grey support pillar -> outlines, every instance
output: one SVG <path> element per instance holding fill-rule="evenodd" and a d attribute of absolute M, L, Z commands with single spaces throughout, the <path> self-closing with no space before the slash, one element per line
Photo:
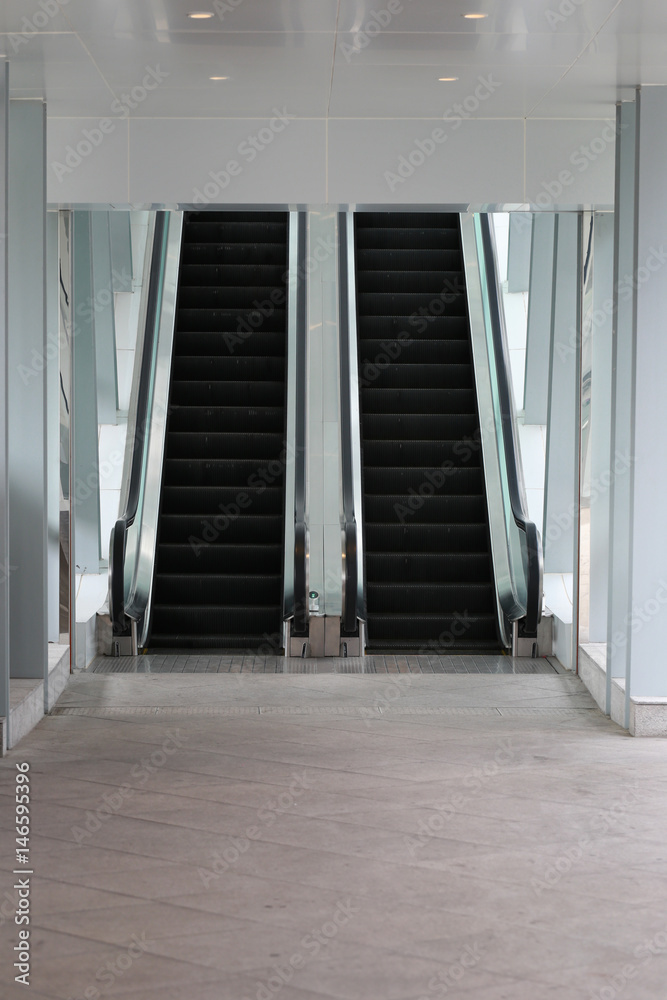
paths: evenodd
<path fill-rule="evenodd" d="M 46 187 L 45 104 L 38 100 L 10 101 L 9 134 L 9 215 L 8 238 L 9 290 L 9 508 L 10 530 L 10 604 L 11 622 L 10 637 L 11 677 L 45 679 L 47 672 L 47 588 L 46 371 L 47 363 L 45 270 L 46 242 Z"/>
<path fill-rule="evenodd" d="M 72 216 L 72 366 L 73 370 L 71 446 L 72 461 L 71 472 L 72 571 L 76 574 L 89 573 L 98 574 L 100 569 L 100 529 L 98 427 L 96 374 L 95 318 L 93 293 L 91 212 L 75 211 Z"/>
<path fill-rule="evenodd" d="M 7 311 L 7 244 L 8 200 L 8 131 L 9 105 L 8 62 L 0 59 L 0 717 L 9 720 L 9 675 L 10 653 L 9 630 L 10 619 L 9 602 L 9 579 L 10 575 L 9 544 L 8 466 L 8 334 Z M 6 744 L 7 734 L 5 729 L 2 735 L 2 742 Z M 0 744 L 0 755 L 4 748 Z"/>
<path fill-rule="evenodd" d="M 114 292 L 132 292 L 133 265 L 131 239 L 131 222 L 130 213 L 126 211 L 111 211 L 109 215 L 109 225 L 113 287 Z"/>
<path fill-rule="evenodd" d="M 338 655 L 340 644 L 340 618 L 342 607 L 342 564 L 340 462 L 338 319 L 336 275 L 337 251 L 337 212 L 328 207 L 308 212 L 308 247 L 306 265 L 308 273 L 308 430 L 307 440 L 308 496 L 310 547 L 310 591 L 318 591 L 320 616 L 325 615 L 323 633 L 318 642 L 318 616 L 310 612 L 311 655 Z"/>
<path fill-rule="evenodd" d="M 551 315 L 555 242 L 555 216 L 550 213 L 538 213 L 533 216 L 531 247 L 524 394 L 524 424 L 546 425 L 549 376 L 549 359 L 551 332 Z"/>
<path fill-rule="evenodd" d="M 615 527 L 621 537 L 624 520 L 626 536 L 621 550 L 629 552 L 629 618 L 626 623 L 626 720 L 629 716 L 629 698 L 667 698 L 667 667 L 663 651 L 667 626 L 667 533 L 664 528 L 664 499 L 667 494 L 667 452 L 664 446 L 664 433 L 667 426 L 667 393 L 664 386 L 667 369 L 667 337 L 664 330 L 667 313 L 667 201 L 665 197 L 664 166 L 667 161 L 667 87 L 645 87 L 638 92 L 636 114 L 636 162 L 634 182 L 634 265 L 630 270 L 619 266 L 618 287 L 620 299 L 628 285 L 634 286 L 636 296 L 634 350 L 630 371 L 634 389 L 630 398 L 631 464 L 628 476 L 618 476 L 616 482 L 631 480 L 630 505 L 626 513 L 614 504 Z M 629 415 L 620 411 L 617 389 L 615 419 L 617 434 L 616 447 L 628 428 L 619 424 Z M 614 563 L 613 586 L 619 585 L 624 598 L 625 586 L 618 574 L 624 571 L 620 560 Z M 618 344 L 626 343 L 633 329 L 621 328 L 621 314 L 618 318 Z M 632 191 L 620 192 L 619 208 Z"/>
<path fill-rule="evenodd" d="M 590 420 L 590 571 L 589 642 L 607 642 L 607 603 L 609 572 L 610 495 L 611 475 L 609 464 L 611 433 L 613 281 L 614 218 L 612 213 L 600 213 L 594 217 L 593 252 L 593 305 L 591 319 L 591 357 Z"/>
<path fill-rule="evenodd" d="M 508 293 L 529 291 L 531 252 L 532 221 L 530 213 L 510 213 L 509 224 L 508 256 L 507 277 Z"/>
<path fill-rule="evenodd" d="M 634 349 L 636 322 L 635 269 L 636 104 L 628 101 L 617 106 L 617 119 L 614 260 L 611 419 L 609 466 L 612 472 L 610 502 L 609 584 L 608 601 L 607 644 L 606 711 L 611 714 L 612 678 L 629 678 L 630 662 L 630 629 L 632 594 L 631 586 L 632 532 L 631 516 L 632 496 L 631 464 L 633 457 L 632 426 L 634 403 Z"/>
<path fill-rule="evenodd" d="M 59 223 L 58 212 L 48 212 L 46 220 L 46 335 L 47 345 L 45 375 L 46 379 L 47 491 L 47 570 L 48 640 L 57 644 L 60 640 L 60 397 L 61 391 L 60 380 L 59 322 L 60 318 L 59 257 L 58 239 Z"/>
<path fill-rule="evenodd" d="M 579 476 L 579 339 L 581 303 L 581 219 L 577 213 L 562 213 L 557 216 L 555 226 L 555 245 L 549 374 L 544 516 L 544 568 L 546 573 L 573 573 L 575 568 L 575 541 L 578 536 Z"/>
<path fill-rule="evenodd" d="M 118 404 L 114 295 L 110 233 L 110 213 L 101 211 L 91 212 L 92 255 L 93 265 L 93 290 L 98 410 L 98 419 L 100 424 L 116 424 Z"/>

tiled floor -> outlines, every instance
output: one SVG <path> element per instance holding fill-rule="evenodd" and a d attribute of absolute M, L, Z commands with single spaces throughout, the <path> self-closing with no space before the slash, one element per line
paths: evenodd
<path fill-rule="evenodd" d="M 439 996 L 461 1000 L 663 1000 L 667 993 L 667 748 L 663 740 L 634 740 L 602 716 L 579 681 L 569 675 L 267 675 L 242 672 L 224 674 L 84 674 L 74 679 L 56 708 L 0 765 L 0 915 L 0 996 L 4 998 L 158 1000 L 434 1000 Z M 17 761 L 31 763 L 31 988 L 14 984 L 14 862 L 13 799 Z"/>
<path fill-rule="evenodd" d="M 545 674 L 552 675 L 562 669 L 555 659 L 518 657 L 488 654 L 464 655 L 400 655 L 378 654 L 361 657 L 306 659 L 250 654 L 182 654 L 150 653 L 139 657 L 112 657 L 98 656 L 89 669 L 95 673 L 316 673 L 361 673 L 376 674 L 417 673 L 478 674 Z"/>

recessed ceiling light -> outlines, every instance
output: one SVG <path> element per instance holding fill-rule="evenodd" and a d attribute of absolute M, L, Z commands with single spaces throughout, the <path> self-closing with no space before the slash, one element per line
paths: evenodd
<path fill-rule="evenodd" d="M 453 82 L 458 80 L 459 78 L 455 76 L 450 76 L 452 77 L 445 77 L 439 78 L 439 82 Z"/>
<path fill-rule="evenodd" d="M 230 79 L 226 76 L 212 76 L 208 78 L 213 81 L 222 81 Z"/>
<path fill-rule="evenodd" d="M 192 19 L 209 19 L 214 17 L 214 14 L 212 12 L 204 11 L 193 11 L 189 12 L 187 16 Z"/>
<path fill-rule="evenodd" d="M 488 17 L 487 13 L 476 12 L 467 13 L 462 15 L 465 19 L 482 19 Z"/>

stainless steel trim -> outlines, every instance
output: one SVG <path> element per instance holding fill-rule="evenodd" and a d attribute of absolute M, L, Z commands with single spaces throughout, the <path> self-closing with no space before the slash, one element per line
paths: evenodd
<path fill-rule="evenodd" d="M 169 408 L 169 396 L 174 335 L 176 323 L 176 309 L 183 223 L 183 213 L 170 213 L 158 333 L 158 339 L 153 376 L 154 380 L 150 415 L 145 428 L 137 427 L 134 435 L 148 434 L 148 443 L 145 454 L 142 497 L 135 521 L 128 529 L 125 563 L 126 597 L 125 608 L 127 616 L 138 623 L 137 640 L 139 648 L 145 645 L 149 628 L 166 431 Z"/>
<path fill-rule="evenodd" d="M 513 642 L 507 623 L 524 616 L 525 610 L 521 603 L 515 584 L 508 537 L 510 512 L 506 510 L 501 474 L 501 462 L 505 459 L 499 450 L 498 431 L 495 424 L 492 379 L 493 363 L 488 352 L 488 342 L 483 302 L 483 291 L 478 254 L 482 252 L 478 246 L 473 213 L 461 214 L 461 231 L 475 380 L 480 420 L 481 446 L 487 497 L 491 545 L 496 587 L 498 621 L 502 640 L 508 648 Z"/>
<path fill-rule="evenodd" d="M 361 449 L 361 422 L 360 409 L 356 309 L 356 285 L 354 223 L 354 211 L 346 211 L 347 306 L 347 328 L 349 351 L 350 419 L 351 432 L 350 437 L 353 485 L 354 515 L 356 522 L 357 550 L 357 606 L 359 619 L 365 622 L 364 576 L 363 499 Z"/>

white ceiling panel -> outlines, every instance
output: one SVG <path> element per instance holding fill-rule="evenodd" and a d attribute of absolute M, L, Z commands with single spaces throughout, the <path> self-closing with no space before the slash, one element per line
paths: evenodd
<path fill-rule="evenodd" d="M 60 0 L 60 5 L 52 0 L 43 0 L 40 5 L 39 0 L 29 3 L 24 0 L 2 0 L 0 7 L 0 33 L 8 32 L 23 36 L 23 41 L 15 40 L 19 48 L 24 47 L 24 43 L 34 37 L 35 33 L 61 31 L 70 31 L 71 27 L 65 16 L 66 3 Z"/>
<path fill-rule="evenodd" d="M 12 98 L 31 97 L 42 97 L 48 101 L 48 115 L 108 115 L 114 95 L 77 36 L 72 34 L 42 34 L 31 38 L 29 44 L 20 47 L 17 53 L 12 52 L 10 36 L 0 36 L 0 51 L 8 57 L 10 64 L 10 90 Z"/>
<path fill-rule="evenodd" d="M 131 116 L 150 117 L 263 116 L 275 104 L 286 107 L 289 113 L 303 117 L 326 116 L 331 74 L 334 35 L 325 33 L 291 35 L 261 32 L 211 36 L 175 32 L 161 37 L 153 33 L 122 39 L 97 34 L 81 36 L 93 59 L 117 95 L 132 92 L 132 88 L 140 87 L 149 69 L 162 78 L 159 84 L 145 94 L 138 107 L 131 110 Z M 211 81 L 210 76 L 226 76 L 227 80 Z"/>
<path fill-rule="evenodd" d="M 460 78 L 452 82 L 438 82 L 439 71 L 429 66 L 336 66 L 330 109 L 331 117 L 360 117 L 401 118 L 410 117 L 459 118 L 459 124 L 468 117 L 483 118 L 523 118 L 562 76 L 565 67 L 546 68 L 531 66 L 510 68 L 506 66 L 472 69 L 456 67 Z"/>
<path fill-rule="evenodd" d="M 335 62 L 353 66 L 364 65 L 425 65 L 436 66 L 444 70 L 454 66 L 466 66 L 483 70 L 489 65 L 511 67 L 529 65 L 570 65 L 587 45 L 587 37 L 575 34 L 441 34 L 397 31 L 381 33 L 366 43 L 352 32 L 338 32 Z"/>
<path fill-rule="evenodd" d="M 77 32 L 101 32 L 118 37 L 150 31 L 188 30 L 200 34 L 210 34 L 216 31 L 228 32 L 241 31 L 276 31 L 290 33 L 308 31 L 331 31 L 335 29 L 338 0 L 239 0 L 128 0 L 69 0 L 66 10 L 69 22 Z M 215 16 L 207 20 L 193 20 L 187 16 L 189 11 L 208 11 Z"/>
<path fill-rule="evenodd" d="M 397 13 L 390 13 L 387 0 L 340 0 L 339 31 L 366 31 L 367 25 L 378 22 L 372 11 L 386 11 L 391 15 L 388 23 L 379 31 L 456 32 L 467 34 L 502 33 L 564 33 L 583 34 L 590 38 L 597 31 L 619 0 L 570 0 L 569 5 L 560 0 L 399 0 Z M 462 15 L 472 12 L 488 13 L 484 19 L 468 20 Z M 572 13 L 560 14 L 560 6 Z M 381 20 L 388 20 L 381 15 Z"/>

